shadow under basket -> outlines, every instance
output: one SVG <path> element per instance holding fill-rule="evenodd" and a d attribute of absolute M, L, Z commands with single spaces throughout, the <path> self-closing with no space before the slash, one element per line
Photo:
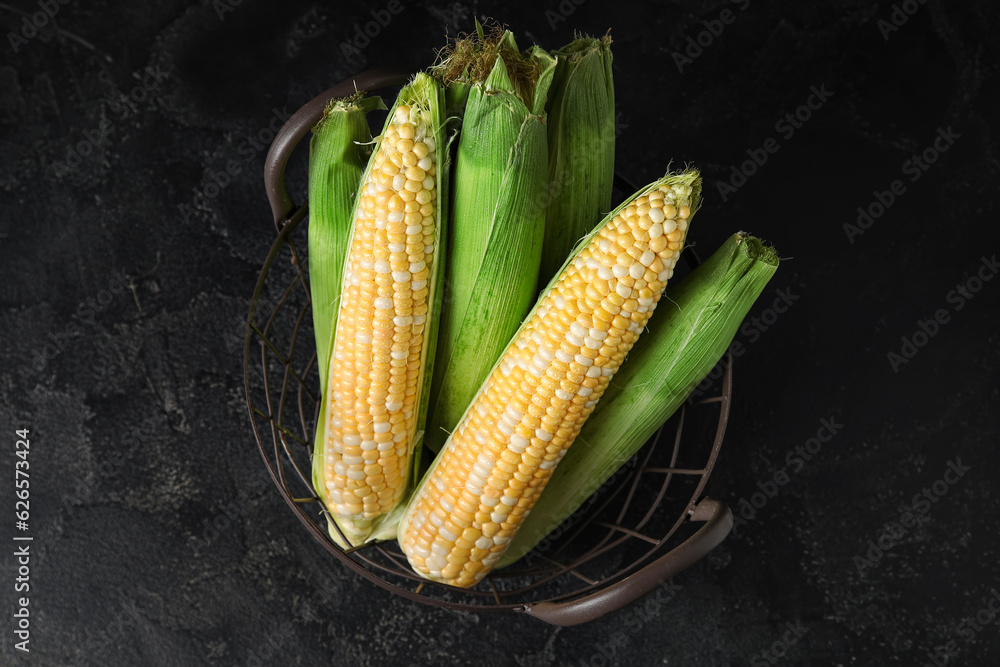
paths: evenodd
<path fill-rule="evenodd" d="M 689 402 L 575 513 L 516 564 L 493 572 L 472 589 L 462 589 L 425 580 L 413 573 L 395 541 L 368 544 L 345 551 L 328 536 L 326 513 L 311 484 L 311 453 L 320 400 L 305 250 L 307 205 L 294 206 L 285 189 L 284 168 L 293 149 L 318 121 L 328 100 L 362 90 L 398 87 L 409 77 L 407 71 L 371 69 L 330 89 L 298 110 L 274 138 L 265 167 L 265 181 L 277 234 L 257 281 L 248 315 L 244 352 L 245 388 L 248 409 L 259 452 L 279 493 L 311 535 L 345 566 L 386 590 L 418 602 L 465 612 L 521 612 L 555 625 L 574 625 L 591 621 L 643 597 L 707 554 L 729 534 L 734 520 L 726 503 L 701 496 L 721 449 L 731 401 L 732 358 L 727 354 L 717 395 Z M 683 256 L 689 265 L 698 263 L 695 254 L 686 248 Z"/>

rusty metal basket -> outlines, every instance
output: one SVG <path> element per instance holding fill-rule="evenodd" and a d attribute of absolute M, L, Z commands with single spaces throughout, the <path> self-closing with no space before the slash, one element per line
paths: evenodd
<path fill-rule="evenodd" d="M 293 149 L 317 122 L 328 99 L 360 91 L 401 86 L 408 73 L 395 70 L 371 70 L 339 84 L 310 101 L 292 116 L 273 141 L 265 167 L 265 181 L 277 234 L 257 280 L 247 321 L 244 352 L 246 402 L 260 454 L 277 489 L 306 529 L 341 563 L 372 582 L 408 599 L 450 609 L 474 612 L 517 611 L 556 625 L 574 625 L 595 619 L 639 599 L 706 555 L 728 535 L 734 520 L 725 502 L 701 497 L 723 442 L 731 400 L 732 358 L 726 357 L 719 395 L 687 403 L 628 464 L 616 473 L 588 502 L 518 563 L 493 573 L 473 589 L 461 589 L 424 580 L 412 572 L 395 542 L 374 543 L 344 551 L 327 534 L 325 511 L 312 486 L 310 461 L 314 429 L 319 411 L 319 382 L 312 328 L 305 240 L 306 204 L 295 206 L 285 188 L 284 168 Z M 689 265 L 698 262 L 689 248 L 684 255 Z"/>

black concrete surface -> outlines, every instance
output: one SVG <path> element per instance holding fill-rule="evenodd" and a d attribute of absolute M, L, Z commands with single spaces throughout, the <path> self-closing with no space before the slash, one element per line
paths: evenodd
<path fill-rule="evenodd" d="M 994 665 L 1000 663 L 998 539 L 998 269 L 998 12 L 992 2 L 670 2 L 656 8 L 627 3 L 409 2 L 366 42 L 357 36 L 390 5 L 246 0 L 145 3 L 11 0 L 1 5 L 0 116 L 0 442 L 2 663 L 49 665 L 755 665 Z M 271 126 L 315 95 L 354 72 L 377 65 L 426 66 L 447 35 L 470 29 L 476 16 L 507 21 L 521 42 L 557 48 L 579 31 L 613 34 L 619 123 L 618 170 L 635 182 L 649 182 L 672 163 L 697 165 L 706 179 L 705 202 L 689 238 L 707 252 L 741 228 L 774 242 L 785 259 L 741 332 L 731 423 L 708 493 L 729 502 L 740 518 L 738 530 L 712 554 L 676 579 L 683 589 L 641 623 L 630 608 L 583 627 L 559 629 L 515 614 L 460 616 L 401 599 L 351 574 L 306 534 L 270 483 L 254 444 L 243 395 L 242 334 L 253 286 L 274 234 L 260 177 Z M 30 518 L 27 532 L 14 526 L 17 429 L 30 430 Z M 29 597 L 30 654 L 15 649 L 20 597 Z M 289 169 L 293 196 L 304 195 L 304 151 Z M 205 530 L 221 514 L 232 518 L 218 536 Z M 14 551 L 30 544 L 26 577 Z"/>

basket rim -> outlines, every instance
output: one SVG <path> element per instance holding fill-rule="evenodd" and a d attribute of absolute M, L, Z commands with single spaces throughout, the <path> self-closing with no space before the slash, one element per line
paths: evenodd
<path fill-rule="evenodd" d="M 725 522 L 725 516 L 709 515 L 705 503 L 721 505 L 729 523 L 723 532 L 715 530 L 715 543 L 701 545 L 702 552 L 691 561 L 669 572 L 665 578 L 679 572 L 713 548 L 725 537 L 732 525 L 732 516 L 725 504 L 701 496 L 718 459 L 728 420 L 732 394 L 732 353 L 726 350 L 721 395 L 698 400 L 694 405 L 721 403 L 715 437 L 705 466 L 699 470 L 676 470 L 669 472 L 657 498 L 641 525 L 650 520 L 674 474 L 698 474 L 701 478 L 672 528 L 642 555 L 613 574 L 594 581 L 575 571 L 575 567 L 625 543 L 633 532 L 619 525 L 610 526 L 595 555 L 588 551 L 574 562 L 539 571 L 553 573 L 530 585 L 500 593 L 493 579 L 530 575 L 531 569 L 509 572 L 510 568 L 492 573 L 485 579 L 491 590 L 465 589 L 425 580 L 402 566 L 397 571 L 368 558 L 364 550 L 374 548 L 391 562 L 400 565 L 382 544 L 342 550 L 319 524 L 326 508 L 317 520 L 303 507 L 319 500 L 308 475 L 297 464 L 285 438 L 283 417 L 290 381 L 298 382 L 299 419 L 306 436 L 306 451 L 311 454 L 309 419 L 303 409 L 303 393 L 310 393 L 304 380 L 285 361 L 276 420 L 268 371 L 269 349 L 280 361 L 282 354 L 266 335 L 297 283 L 305 290 L 306 302 L 299 314 L 288 359 L 293 359 L 294 347 L 304 314 L 310 305 L 307 271 L 291 237 L 308 214 L 308 202 L 296 206 L 286 193 L 284 171 L 289 155 L 313 126 L 330 98 L 343 96 L 347 90 L 369 90 L 401 84 L 409 74 L 400 69 L 384 68 L 360 73 L 323 92 L 294 113 L 274 138 L 265 163 L 265 183 L 277 234 L 258 275 L 248 313 L 244 343 L 244 392 L 257 446 L 271 479 L 289 506 L 314 538 L 348 568 L 384 589 L 411 600 L 453 610 L 470 612 L 515 611 L 529 612 L 549 603 L 566 605 L 633 584 L 652 567 L 699 536 L 705 529 L 664 555 L 658 555 L 683 525 L 694 521 Z M 289 247 L 296 273 L 262 330 L 255 326 L 255 316 L 269 274 L 284 247 Z M 532 590 L 568 574 L 583 580 L 587 585 L 540 601 L 504 602 L 501 597 Z M 267 413 L 254 406 L 251 383 L 251 341 L 259 336 Z M 636 453 L 637 458 L 646 452 L 644 465 L 627 474 L 623 483 L 632 481 L 621 516 L 627 510 L 650 457 L 665 425 Z M 282 455 L 293 465 L 300 480 L 314 497 L 297 499 L 291 492 L 281 463 Z M 480 599 L 478 603 L 465 603 L 431 597 L 421 593 L 424 589 L 452 591 Z M 380 576 L 375 569 L 419 584 L 415 591 Z M 682 406 L 674 446 L 674 463 L 678 451 L 686 406 Z M 686 245 L 682 255 L 692 267 L 700 262 L 691 245 Z M 616 187 L 629 193 L 637 188 L 615 172 Z M 257 423 L 258 417 L 268 422 L 273 448 L 265 446 L 264 428 Z M 307 376 L 316 356 L 315 352 L 301 375 Z M 604 503 L 612 501 L 623 490 L 619 487 Z M 586 519 L 577 531 L 587 528 L 593 519 Z M 624 535 L 611 539 L 616 530 Z M 268 450 L 272 450 L 275 461 L 270 460 Z M 648 563 L 657 554 L 658 561 Z M 591 620 L 594 616 L 573 621 Z"/>
<path fill-rule="evenodd" d="M 250 370 L 252 340 L 259 337 L 262 356 L 267 354 L 266 331 L 274 323 L 277 312 L 271 314 L 263 331 L 255 326 L 256 309 L 270 271 L 282 250 L 289 246 L 297 272 L 290 286 L 299 283 L 308 291 L 304 275 L 307 270 L 290 240 L 292 234 L 307 217 L 308 205 L 304 203 L 279 225 L 279 230 L 258 277 L 248 315 L 244 347 L 244 388 L 248 410 L 259 452 L 271 479 L 286 502 L 311 535 L 341 562 L 358 574 L 386 590 L 414 601 L 457 611 L 475 612 L 500 611 L 528 611 L 533 605 L 571 600 L 614 585 L 640 572 L 647 561 L 658 555 L 684 524 L 692 520 L 721 449 L 731 401 L 732 355 L 727 350 L 722 394 L 699 400 L 695 406 L 720 402 L 719 423 L 706 466 L 698 472 L 701 478 L 682 512 L 668 533 L 641 556 L 612 575 L 577 589 L 532 602 L 503 602 L 501 597 L 533 589 L 572 570 L 576 563 L 564 564 L 561 571 L 541 581 L 512 591 L 500 592 L 491 579 L 526 574 L 524 570 L 506 574 L 494 573 L 484 580 L 490 585 L 490 591 L 466 589 L 424 580 L 413 573 L 408 576 L 367 560 L 367 567 L 352 556 L 361 552 L 358 548 L 346 551 L 337 545 L 304 506 L 318 500 L 308 475 L 303 475 L 297 465 L 300 479 L 313 494 L 313 498 L 296 498 L 291 492 L 283 470 L 270 460 L 265 435 L 258 423 L 258 417 L 269 421 L 275 461 L 282 455 L 296 465 L 275 416 L 258 411 L 253 403 Z M 493 598 L 494 603 L 464 603 L 430 597 L 421 593 L 425 585 L 483 598 Z M 645 456 L 645 462 L 626 476 L 625 482 L 632 480 L 637 484 L 652 451 L 648 442 L 635 456 Z M 415 591 L 379 575 L 372 567 L 421 584 Z M 271 408 L 273 393 L 264 368 L 265 395 Z M 610 550 L 623 542 L 620 537 L 603 550 Z M 285 392 L 287 387 L 289 371 L 286 366 L 285 373 Z M 663 492 L 651 508 L 656 509 Z M 309 365 L 316 361 L 314 352 Z M 285 399 L 282 395 L 281 406 L 283 411 Z"/>

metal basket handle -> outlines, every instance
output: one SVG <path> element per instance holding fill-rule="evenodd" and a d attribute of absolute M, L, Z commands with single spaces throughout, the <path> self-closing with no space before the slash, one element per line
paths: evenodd
<path fill-rule="evenodd" d="M 705 521 L 704 525 L 692 536 L 669 552 L 632 575 L 589 595 L 567 602 L 544 602 L 528 605 L 518 610 L 551 624 L 562 626 L 572 626 L 592 621 L 624 607 L 651 592 L 661 584 L 701 559 L 725 539 L 733 527 L 734 521 L 732 513 L 726 503 L 705 497 L 694 509 L 691 516 L 691 521 Z"/>
<path fill-rule="evenodd" d="M 409 71 L 393 68 L 379 68 L 365 71 L 340 83 L 314 98 L 294 113 L 276 135 L 267 154 L 264 169 L 264 181 L 275 224 L 279 229 L 292 212 L 294 205 L 287 191 L 284 177 L 286 165 L 290 155 L 299 142 L 319 121 L 328 102 L 333 98 L 344 97 L 361 90 L 367 91 L 403 84 L 410 75 Z"/>

